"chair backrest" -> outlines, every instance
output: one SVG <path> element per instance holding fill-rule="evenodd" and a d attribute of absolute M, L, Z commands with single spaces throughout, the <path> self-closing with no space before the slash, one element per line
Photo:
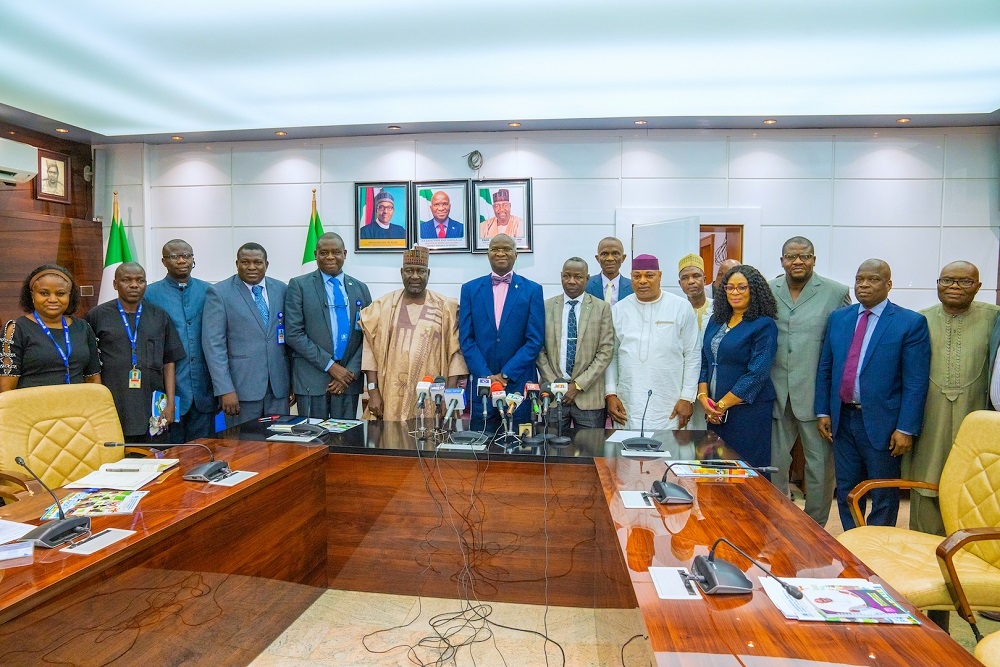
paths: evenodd
<path fill-rule="evenodd" d="M 111 392 L 103 385 L 86 383 L 9 390 L 0 394 L 0 470 L 27 474 L 15 461 L 15 457 L 22 456 L 27 464 L 49 486 L 55 488 L 76 480 L 97 469 L 104 463 L 118 461 L 124 456 L 124 448 L 104 448 L 104 441 L 123 441 L 123 434 Z"/>
<path fill-rule="evenodd" d="M 961 528 L 986 527 L 1000 527 L 1000 435 L 1000 413 L 984 410 L 972 412 L 963 420 L 941 475 L 939 497 L 941 513 L 946 531 L 949 535 Z M 965 548 L 980 558 L 1000 568 L 1000 544 L 992 541 L 975 542 Z"/>

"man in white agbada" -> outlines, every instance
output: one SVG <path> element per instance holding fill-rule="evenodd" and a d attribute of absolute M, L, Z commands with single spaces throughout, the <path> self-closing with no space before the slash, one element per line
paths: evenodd
<path fill-rule="evenodd" d="M 657 258 L 645 253 L 633 258 L 631 275 L 634 294 L 619 301 L 611 310 L 615 333 L 615 352 L 606 373 L 606 403 L 608 412 L 617 427 L 639 431 L 648 391 L 652 390 L 645 419 L 645 429 L 668 430 L 684 428 L 691 417 L 696 396 L 701 362 L 701 339 L 695 314 L 688 300 L 660 290 L 662 275 Z"/>

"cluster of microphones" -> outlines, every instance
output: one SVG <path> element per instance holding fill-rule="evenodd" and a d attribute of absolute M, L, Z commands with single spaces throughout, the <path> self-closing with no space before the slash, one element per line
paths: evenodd
<path fill-rule="evenodd" d="M 465 395 L 463 389 L 456 387 L 452 388 L 446 387 L 446 379 L 442 376 L 432 377 L 428 375 L 416 384 L 417 406 L 422 413 L 425 408 L 427 399 L 433 401 L 435 408 L 435 414 L 439 414 L 444 410 L 444 421 L 448 422 L 456 414 L 460 415 L 465 410 Z"/>

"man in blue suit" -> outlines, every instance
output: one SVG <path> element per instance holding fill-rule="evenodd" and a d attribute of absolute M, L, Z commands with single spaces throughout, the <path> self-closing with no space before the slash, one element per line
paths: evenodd
<path fill-rule="evenodd" d="M 599 242 L 596 258 L 601 268 L 601 273 L 590 278 L 587 284 L 586 293 L 609 302 L 612 307 L 619 301 L 633 294 L 631 280 L 620 273 L 620 269 L 626 257 L 622 242 L 614 237 L 606 237 Z"/>
<path fill-rule="evenodd" d="M 512 272 L 517 254 L 515 241 L 509 236 L 500 233 L 491 239 L 488 252 L 492 273 L 462 285 L 459 312 L 459 332 L 461 349 L 474 382 L 483 377 L 501 384 L 508 393 L 523 392 L 524 383 L 537 381 L 535 362 L 544 344 L 545 316 L 542 286 Z M 488 433 L 494 432 L 502 425 L 499 413 L 491 405 L 485 425 Z M 530 402 L 524 401 L 514 413 L 513 423 L 530 422 Z M 481 431 L 484 426 L 482 411 L 475 406 L 472 410 L 471 430 Z"/>
<path fill-rule="evenodd" d="M 204 312 L 202 335 L 203 346 L 215 393 L 219 398 L 229 427 L 259 418 L 266 414 L 289 414 L 290 378 L 288 355 L 286 350 L 284 318 L 286 285 L 282 282 L 265 276 L 268 265 L 266 249 L 251 241 L 238 248 L 236 262 L 237 274 L 208 288 Z"/>
<path fill-rule="evenodd" d="M 432 216 L 431 220 L 421 222 L 420 231 L 420 239 L 447 238 L 445 239 L 464 238 L 464 225 L 450 218 L 451 205 L 449 196 L 444 191 L 439 191 L 433 194 L 429 205 Z"/>
<path fill-rule="evenodd" d="M 833 443 L 839 513 L 845 531 L 856 527 L 847 502 L 848 493 L 859 483 L 867 479 L 899 478 L 901 474 L 901 456 L 911 449 L 914 437 L 920 432 L 930 373 L 930 343 L 928 325 L 923 315 L 888 302 L 887 296 L 892 286 L 890 267 L 883 260 L 871 259 L 863 262 L 856 273 L 855 296 L 859 303 L 835 310 L 830 316 L 817 372 L 815 402 L 818 429 L 823 437 Z M 866 522 L 871 525 L 895 526 L 899 503 L 898 489 L 877 489 L 871 492 L 872 508 Z M 861 509 L 864 513 L 866 502 L 862 501 Z"/>

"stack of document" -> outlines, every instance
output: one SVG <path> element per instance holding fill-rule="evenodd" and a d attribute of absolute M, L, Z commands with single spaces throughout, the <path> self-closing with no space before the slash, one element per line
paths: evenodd
<path fill-rule="evenodd" d="M 846 622 L 890 624 L 919 624 L 918 620 L 910 614 L 879 585 L 863 579 L 828 579 L 788 578 L 786 582 L 802 591 L 804 597 L 800 600 L 793 599 L 774 578 L 761 576 L 760 582 L 768 596 L 786 618 L 807 621 Z"/>
<path fill-rule="evenodd" d="M 137 490 L 154 479 L 162 472 L 178 464 L 179 459 L 123 459 L 117 462 L 104 464 L 97 470 L 80 479 L 65 485 L 64 488 L 77 489 L 85 489 L 89 488 L 123 490 Z"/>
<path fill-rule="evenodd" d="M 278 433 L 291 433 L 293 426 L 311 421 L 305 417 L 288 415 L 289 416 L 282 416 L 269 424 L 268 430 Z"/>

